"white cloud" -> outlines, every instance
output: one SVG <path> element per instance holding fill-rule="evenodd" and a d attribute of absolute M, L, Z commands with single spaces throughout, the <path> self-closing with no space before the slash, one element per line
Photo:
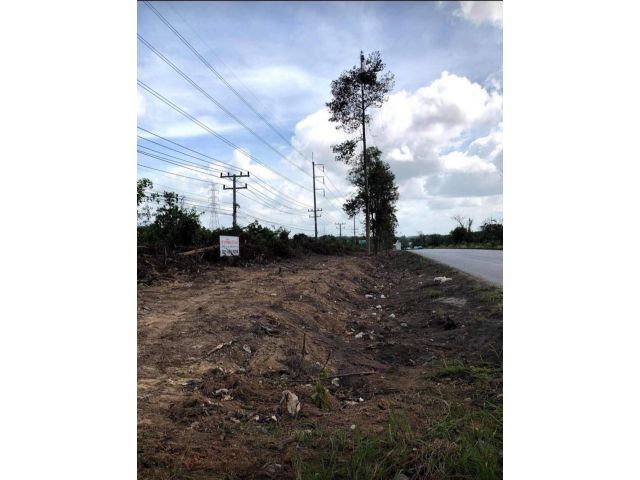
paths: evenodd
<path fill-rule="evenodd" d="M 400 162 L 407 161 L 413 161 L 414 159 L 413 155 L 410 149 L 405 145 L 401 146 L 403 147 L 398 148 L 394 148 L 389 154 L 389 158 L 396 161 Z"/>
<path fill-rule="evenodd" d="M 502 182 L 502 96 L 498 91 L 485 88 L 465 77 L 445 72 L 431 83 L 412 92 L 402 91 L 392 94 L 380 110 L 373 112 L 370 144 L 378 146 L 394 172 L 400 191 L 398 215 L 403 231 L 446 231 L 454 208 L 463 209 L 465 214 L 479 217 L 501 214 Z M 314 151 L 317 159 L 336 171 L 342 192 L 351 189 L 345 177 L 348 168 L 334 161 L 330 146 L 343 140 L 347 137 L 331 123 L 327 109 L 322 109 L 306 117 L 296 125 L 293 145 L 304 151 Z M 436 215 L 439 223 L 420 227 L 421 223 Z"/>
<path fill-rule="evenodd" d="M 268 169 L 261 165 L 256 163 L 247 155 L 238 149 L 234 149 L 232 156 L 233 160 L 230 163 L 236 166 L 243 171 L 248 171 L 256 175 L 263 180 L 270 181 L 279 178 L 272 170 Z M 251 155 L 251 151 L 245 150 L 250 155 Z"/>
<path fill-rule="evenodd" d="M 463 172 L 467 173 L 486 172 L 495 172 L 496 168 L 495 165 L 475 155 L 467 156 L 463 152 L 455 151 L 442 157 L 443 165 L 445 170 L 453 172 Z"/>
<path fill-rule="evenodd" d="M 454 15 L 465 19 L 477 25 L 488 23 L 502 28 L 503 20 L 502 1 L 460 1 L 460 7 L 454 11 Z"/>

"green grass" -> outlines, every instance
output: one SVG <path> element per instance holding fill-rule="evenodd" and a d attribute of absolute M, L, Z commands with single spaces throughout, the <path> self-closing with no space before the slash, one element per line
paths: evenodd
<path fill-rule="evenodd" d="M 307 435 L 301 445 L 307 451 L 316 452 L 310 456 L 296 456 L 292 462 L 297 480 L 364 479 L 391 479 L 400 471 L 410 477 L 435 479 L 456 478 L 471 478 L 481 480 L 501 478 L 502 418 L 502 408 L 487 403 L 483 409 L 475 409 L 458 402 L 447 402 L 447 408 L 426 428 L 410 422 L 400 412 L 391 412 L 383 433 L 363 433 L 346 429 L 318 432 L 316 439 Z"/>
<path fill-rule="evenodd" d="M 318 381 L 316 384 L 314 392 L 311 397 L 312 401 L 316 406 L 322 410 L 330 410 L 330 397 L 327 388 L 321 383 L 328 380 L 328 374 L 327 369 L 323 367 L 320 372 Z"/>
<path fill-rule="evenodd" d="M 465 378 L 473 380 L 484 381 L 489 381 L 494 376 L 492 370 L 484 367 L 470 366 L 459 363 L 455 363 L 451 365 L 445 364 L 437 369 L 427 372 L 423 375 L 428 379 L 445 379 L 443 378 L 456 379 Z"/>
<path fill-rule="evenodd" d="M 502 291 L 499 289 L 493 289 L 482 291 L 480 297 L 483 301 L 493 303 L 502 303 L 503 296 L 502 295 Z"/>
<path fill-rule="evenodd" d="M 436 289 L 430 288 L 424 290 L 425 295 L 430 298 L 434 298 L 443 297 L 445 294 L 441 291 Z"/>

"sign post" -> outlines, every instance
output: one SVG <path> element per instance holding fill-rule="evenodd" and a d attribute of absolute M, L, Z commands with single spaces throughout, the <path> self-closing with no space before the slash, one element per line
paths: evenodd
<path fill-rule="evenodd" d="M 219 238 L 220 250 L 220 257 L 227 256 L 235 257 L 239 257 L 239 236 L 222 236 L 222 234 Z"/>

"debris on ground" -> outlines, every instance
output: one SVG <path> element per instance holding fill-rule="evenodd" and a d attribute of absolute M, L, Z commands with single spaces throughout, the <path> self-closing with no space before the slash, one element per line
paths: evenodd
<path fill-rule="evenodd" d="M 434 277 L 434 282 L 444 283 L 452 280 L 453 279 L 448 277 L 442 276 L 437 276 L 439 277 Z"/>
<path fill-rule="evenodd" d="M 493 418 L 482 410 L 488 405 L 502 408 L 502 296 L 487 295 L 488 285 L 468 276 L 457 276 L 454 270 L 403 251 L 371 257 L 354 255 L 332 256 L 313 255 L 280 261 L 269 267 L 254 265 L 204 269 L 199 273 L 168 274 L 148 285 L 138 283 L 138 478 L 153 480 L 172 478 L 212 478 L 220 472 L 220 478 L 277 479 L 314 478 L 314 472 L 303 476 L 298 469 L 330 450 L 334 435 L 351 434 L 351 424 L 363 439 L 388 431 L 391 414 L 415 427 L 415 432 L 438 432 L 433 427 L 448 417 L 447 405 L 462 404 L 466 417 L 455 428 L 470 428 L 463 438 L 477 439 L 473 425 L 466 425 L 466 419 Z M 400 471 L 409 478 L 481 478 L 473 472 L 448 472 L 443 464 L 439 474 L 421 471 L 418 459 L 451 455 L 467 447 L 462 442 L 436 436 L 413 445 L 417 449 L 399 464 L 384 466 L 384 474 L 360 477 L 393 479 Z M 492 447 L 480 449 L 500 466 L 501 426 L 491 428 Z M 350 449 L 336 453 L 336 466 L 349 461 Z M 431 278 L 447 277 L 446 285 L 433 287 Z M 319 400 L 319 407 L 313 403 L 314 394 L 321 389 L 325 393 Z M 439 296 L 424 294 L 427 288 L 443 293 Z M 379 457 L 384 463 L 392 459 L 381 452 Z M 490 414 L 501 418 L 501 410 Z M 500 478 L 487 473 L 483 478 Z"/>
<path fill-rule="evenodd" d="M 301 408 L 300 402 L 297 395 L 292 392 L 288 390 L 282 391 L 282 397 L 280 403 L 282 405 L 284 405 L 288 414 L 293 417 L 297 416 Z"/>
<path fill-rule="evenodd" d="M 230 341 L 228 342 L 224 342 L 217 345 L 211 350 L 208 353 L 207 351 L 207 355 L 209 355 L 221 349 L 226 346 L 230 346 L 233 342 L 234 341 Z"/>

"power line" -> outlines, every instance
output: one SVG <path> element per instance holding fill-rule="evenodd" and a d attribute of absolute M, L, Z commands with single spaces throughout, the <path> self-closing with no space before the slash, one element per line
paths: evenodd
<path fill-rule="evenodd" d="M 192 171 L 217 178 L 216 176 L 211 173 L 205 172 L 200 169 L 190 167 L 181 163 L 168 160 L 164 158 L 157 155 L 150 154 L 141 150 L 137 150 L 137 152 L 143 155 L 155 158 L 166 163 L 172 164 Z M 222 184 L 221 182 L 217 184 Z M 215 183 L 217 182 L 212 182 Z"/>
<path fill-rule="evenodd" d="M 280 209 L 272 204 L 266 203 L 255 196 L 251 197 L 246 196 L 245 194 L 239 193 L 243 197 L 256 202 L 260 205 L 274 211 L 277 211 L 288 215 L 297 216 L 303 215 L 306 216 L 306 214 L 302 214 L 298 212 L 286 211 Z M 249 190 L 247 194 L 255 195 L 255 191 Z"/>
<path fill-rule="evenodd" d="M 142 140 L 152 143 L 161 147 L 191 158 L 198 160 L 202 162 L 203 160 L 198 157 L 188 154 L 162 144 L 160 142 L 156 142 L 140 135 L 136 136 Z M 226 170 L 226 168 L 222 168 L 226 165 L 221 162 L 218 162 L 222 165 L 217 165 L 213 163 L 208 161 L 206 166 L 214 165 L 222 170 Z M 159 153 L 163 153 L 166 155 L 170 155 L 163 152 L 157 152 Z M 148 147 L 143 147 L 151 150 L 153 150 Z"/>
<path fill-rule="evenodd" d="M 165 173 L 170 175 L 177 176 L 194 180 L 202 182 L 209 184 L 212 183 L 208 180 L 206 180 L 179 174 L 174 173 L 159 169 L 151 167 L 138 163 L 137 164 L 138 166 L 152 170 Z"/>
<path fill-rule="evenodd" d="M 141 152 L 144 155 L 150 156 L 165 162 L 168 163 L 190 169 L 202 174 L 212 175 L 209 173 L 200 170 L 204 170 L 201 165 L 194 162 L 190 162 L 162 152 L 139 145 L 140 148 L 144 148 L 156 153 L 178 160 L 178 162 L 173 162 L 162 157 L 157 156 Z M 275 198 L 270 198 L 258 190 L 257 193 L 267 201 L 270 201 L 278 204 L 288 209 L 293 210 L 290 206 L 280 202 Z M 271 205 L 266 205 L 283 213 L 296 214 L 292 212 L 285 212 Z M 198 169 L 191 168 L 180 162 L 185 162 L 191 165 L 195 165 Z M 218 173 L 223 173 L 223 170 L 218 170 Z M 220 184 L 215 182 L 210 182 L 214 184 Z M 217 171 L 212 169 L 210 170 Z"/>
<path fill-rule="evenodd" d="M 167 153 L 152 149 L 138 144 L 138 148 L 142 148 L 163 156 L 191 165 L 201 168 L 206 168 L 210 170 L 219 173 L 227 170 L 219 168 L 214 168 L 209 165 L 203 166 L 201 164 L 182 159 L 183 158 L 176 157 Z"/>
<path fill-rule="evenodd" d="M 208 126 L 169 100 L 140 80 L 137 80 L 138 85 L 170 107 L 190 120 L 205 130 L 231 147 L 235 149 L 250 159 L 254 161 L 275 174 L 305 190 L 309 190 L 307 188 L 268 166 L 260 160 L 222 135 L 216 132 Z"/>
<path fill-rule="evenodd" d="M 183 37 L 177 29 L 149 2 L 145 0 L 144 2 L 153 12 L 194 54 L 201 62 L 211 70 L 214 75 L 218 78 L 250 109 L 275 133 L 284 141 L 289 145 L 299 154 L 304 158 L 307 157 L 294 146 L 258 111 L 210 64 L 191 44 L 187 39 Z"/>
<path fill-rule="evenodd" d="M 138 126 L 138 129 L 143 131 L 172 144 L 180 147 L 184 149 L 205 157 L 223 165 L 227 168 L 234 169 L 240 171 L 240 168 L 234 166 L 234 165 L 227 163 L 215 158 L 192 149 L 176 142 L 175 142 L 148 130 Z M 169 149 L 185 155 L 192 156 L 185 153 L 176 150 L 165 146 L 163 147 Z M 140 137 L 150 142 L 158 144 L 158 143 L 148 139 L 144 137 Z M 197 158 L 196 156 L 192 158 Z"/>
<path fill-rule="evenodd" d="M 175 14 L 179 17 L 183 24 L 187 26 L 193 33 L 202 43 L 226 68 L 237 81 L 255 101 L 261 105 L 264 109 L 268 109 L 261 101 L 242 81 L 228 65 L 202 37 L 184 18 L 179 12 L 173 5 L 172 3 L 168 2 L 165 4 L 168 5 Z"/>
<path fill-rule="evenodd" d="M 138 126 L 139 129 L 156 137 L 166 141 L 172 144 L 196 154 L 207 159 L 212 160 L 235 170 L 242 171 L 239 168 L 208 155 L 171 140 Z M 253 180 L 256 181 L 268 191 L 278 196 L 282 196 L 290 201 L 298 204 L 305 208 L 309 208 L 311 206 L 300 201 L 276 189 L 268 183 L 253 173 Z M 206 161 L 179 151 L 177 152 L 188 156 L 197 160 L 209 163 L 208 160 Z M 146 139 L 147 142 L 152 140 Z M 164 148 L 170 148 L 169 146 Z M 175 149 L 170 149 L 175 151 Z"/>
<path fill-rule="evenodd" d="M 242 214 L 240 215 L 249 218 L 253 218 L 257 220 L 277 225 L 293 228 L 304 231 L 313 231 L 313 229 L 310 229 L 298 226 L 285 224 L 274 221 L 267 219 L 261 218 L 254 215 L 250 214 L 252 212 L 247 212 L 247 214 L 240 213 Z"/>
<path fill-rule="evenodd" d="M 208 99 L 265 145 L 286 161 L 306 175 L 310 174 L 304 170 L 290 160 L 251 128 L 243 122 L 234 114 L 202 88 L 190 77 L 181 70 L 158 50 L 139 34 L 137 36 L 140 41 L 155 54 L 181 76 L 190 84 L 204 95 Z"/>

